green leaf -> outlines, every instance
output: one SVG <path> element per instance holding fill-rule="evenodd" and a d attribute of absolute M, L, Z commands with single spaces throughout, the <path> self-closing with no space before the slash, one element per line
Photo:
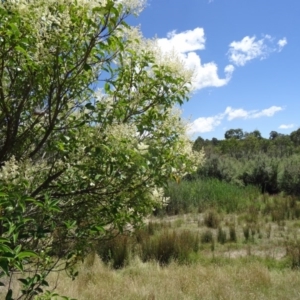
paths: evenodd
<path fill-rule="evenodd" d="M 13 239 L 14 244 L 16 244 L 17 240 L 19 236 L 19 233 L 17 232 L 15 233 L 14 233 L 12 237 Z"/>
<path fill-rule="evenodd" d="M 28 250 L 26 251 L 21 252 L 16 256 L 20 259 L 28 258 L 29 257 L 33 257 L 37 258 L 40 256 L 33 251 L 30 251 Z"/>
<path fill-rule="evenodd" d="M 9 264 L 8 260 L 3 260 L 5 259 L 0 258 L 0 268 L 2 269 L 6 276 L 9 276 Z"/>
<path fill-rule="evenodd" d="M 0 237 L 0 245 L 4 243 L 9 243 L 9 239 Z"/>
<path fill-rule="evenodd" d="M 86 71 L 90 71 L 92 69 L 90 65 L 89 64 L 85 64 L 84 67 L 85 72 Z"/>
<path fill-rule="evenodd" d="M 25 55 L 26 56 L 28 56 L 28 54 L 26 50 L 20 46 L 16 46 L 15 49 L 16 51 Z"/>
<path fill-rule="evenodd" d="M 1 252 L 6 254 L 7 256 L 7 253 L 14 253 L 14 252 L 9 246 L 4 244 L 0 244 L 0 254 Z M 2 255 L 3 257 L 3 254 Z"/>
<path fill-rule="evenodd" d="M 92 232 L 103 232 L 101 233 L 105 232 L 105 228 L 104 230 L 103 226 L 93 226 L 91 229 Z"/>
<path fill-rule="evenodd" d="M 13 292 L 12 289 L 9 289 L 9 291 L 7 293 L 5 300 L 13 300 L 12 296 Z"/>
<path fill-rule="evenodd" d="M 91 110 L 95 110 L 95 105 L 94 107 L 91 103 L 87 103 L 85 106 L 87 109 Z"/>
<path fill-rule="evenodd" d="M 104 89 L 106 93 L 109 93 L 110 91 L 110 84 L 106 82 L 104 86 Z"/>
<path fill-rule="evenodd" d="M 15 253 L 17 254 L 21 251 L 22 245 L 17 245 L 14 250 Z"/>

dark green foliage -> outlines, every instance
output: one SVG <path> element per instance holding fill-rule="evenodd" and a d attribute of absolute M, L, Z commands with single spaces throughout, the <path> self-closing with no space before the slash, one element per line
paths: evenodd
<path fill-rule="evenodd" d="M 243 130 L 239 128 L 240 129 L 231 129 L 226 131 L 225 134 L 225 139 L 238 139 L 238 140 L 243 138 L 244 136 Z"/>
<path fill-rule="evenodd" d="M 271 140 L 275 140 L 279 135 L 280 134 L 276 131 L 271 131 L 269 135 L 269 139 Z"/>
<path fill-rule="evenodd" d="M 213 178 L 228 182 L 234 182 L 235 178 L 234 176 L 236 176 L 236 181 L 239 178 L 235 175 L 238 174 L 241 167 L 241 166 L 236 159 L 230 157 L 226 157 L 220 156 L 216 154 L 212 154 L 211 156 L 207 157 L 205 162 L 203 166 L 198 170 L 198 175 L 202 178 Z"/>
<path fill-rule="evenodd" d="M 200 137 L 198 137 L 195 141 L 193 145 L 193 150 L 195 151 L 199 151 L 204 147 L 205 143 L 204 139 Z"/>
<path fill-rule="evenodd" d="M 295 147 L 296 146 L 300 146 L 300 128 L 295 131 L 293 131 L 290 135 L 290 137 Z"/>
<path fill-rule="evenodd" d="M 195 149 L 202 145 L 206 154 L 206 162 L 198 171 L 198 175 L 202 178 L 213 178 L 239 185 L 255 185 L 259 187 L 262 193 L 277 194 L 281 192 L 290 195 L 300 196 L 300 128 L 288 135 L 282 134 L 271 130 L 269 138 L 263 138 L 258 130 L 249 133 L 245 132 L 241 129 L 231 129 L 225 132 L 225 140 L 205 140 L 199 136 L 195 142 Z"/>
<path fill-rule="evenodd" d="M 254 155 L 254 154 L 244 157 L 237 158 L 229 155 L 221 156 L 214 154 L 207 158 L 203 167 L 198 170 L 199 177 L 204 179 L 213 178 L 240 186 L 246 186 L 253 185 L 258 187 L 261 193 L 277 194 L 281 192 L 284 192 L 289 195 L 300 196 L 300 156 L 297 154 L 284 158 L 280 157 L 273 157 L 266 154 Z"/>
<path fill-rule="evenodd" d="M 270 194 L 274 194 L 279 192 L 278 181 L 278 175 L 279 159 L 271 159 L 264 155 L 262 156 L 258 156 L 254 159 L 249 161 L 244 161 L 244 169 L 242 173 L 237 177 L 246 185 L 254 185 L 259 187 L 262 193 L 266 192 Z"/>
<path fill-rule="evenodd" d="M 261 134 L 259 130 L 254 130 L 254 131 L 249 133 L 245 132 L 244 135 L 246 137 L 252 136 L 259 139 L 263 139 L 262 138 Z"/>
<path fill-rule="evenodd" d="M 288 159 L 286 159 L 283 167 L 282 174 L 280 182 L 280 186 L 281 190 L 290 195 L 294 195 L 299 196 L 300 194 L 300 156 L 298 156 L 294 155 Z"/>

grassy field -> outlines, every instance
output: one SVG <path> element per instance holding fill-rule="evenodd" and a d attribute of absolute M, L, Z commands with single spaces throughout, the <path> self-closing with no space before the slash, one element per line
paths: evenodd
<path fill-rule="evenodd" d="M 129 236 L 120 236 L 114 240 L 97 246 L 97 253 L 88 257 L 83 265 L 79 266 L 79 277 L 73 282 L 64 276 L 59 278 L 58 291 L 62 294 L 70 295 L 78 299 L 300 299 L 300 221 L 298 217 L 299 203 L 290 197 L 259 195 L 255 202 L 249 202 L 241 211 L 229 213 L 224 210 L 217 211 L 214 205 L 200 213 L 192 213 L 150 218 L 144 228 Z M 99 255 L 103 258 L 101 262 Z"/>
<path fill-rule="evenodd" d="M 255 187 L 239 187 L 212 180 L 202 182 L 184 182 L 180 185 L 171 186 L 169 192 L 170 202 L 167 210 L 156 211 L 156 217 L 150 217 L 143 228 L 126 235 L 120 235 L 115 239 L 95 245 L 95 252 L 86 257 L 83 264 L 78 264 L 79 276 L 73 281 L 62 272 L 59 276 L 52 274 L 50 278 L 51 285 L 56 287 L 57 292 L 80 300 L 107 299 L 253 299 L 300 299 L 300 202 L 294 197 L 279 195 L 261 195 Z"/>

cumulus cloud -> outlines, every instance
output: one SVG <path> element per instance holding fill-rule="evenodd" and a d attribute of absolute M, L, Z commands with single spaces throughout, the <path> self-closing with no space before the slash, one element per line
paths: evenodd
<path fill-rule="evenodd" d="M 250 119 L 264 117 L 269 117 L 273 116 L 276 112 L 283 110 L 283 107 L 276 106 L 272 106 L 272 107 L 266 109 L 260 110 L 253 110 L 247 111 L 243 109 L 234 109 L 230 107 L 227 107 L 225 111 L 225 115 L 227 115 L 227 120 L 231 121 L 231 120 L 239 118 L 246 119 Z"/>
<path fill-rule="evenodd" d="M 257 58 L 262 60 L 268 57 L 270 53 L 277 51 L 281 51 L 283 47 L 287 44 L 287 39 L 285 38 L 278 40 L 276 43 L 274 38 L 269 35 L 264 35 L 261 39 L 257 40 L 256 36 L 249 37 L 249 36 L 244 37 L 241 41 L 233 41 L 229 46 L 229 50 L 227 54 L 231 63 L 235 64 L 237 66 L 244 66 L 248 62 L 252 60 Z"/>
<path fill-rule="evenodd" d="M 162 49 L 167 52 L 170 51 L 174 50 L 178 52 L 179 53 L 184 53 L 198 50 L 202 50 L 205 49 L 205 40 L 206 42 L 205 36 L 204 29 L 198 27 L 193 30 L 188 30 L 180 33 L 176 33 L 176 30 L 172 31 L 167 34 L 167 38 L 162 38 L 158 40 L 158 42 Z"/>
<path fill-rule="evenodd" d="M 201 59 L 195 52 L 191 52 L 184 55 L 184 59 L 186 64 L 189 68 L 193 69 L 195 74 L 192 81 L 193 87 L 198 90 L 207 87 L 220 87 L 226 85 L 230 80 L 232 76 L 234 69 L 234 65 L 227 65 L 224 70 L 225 76 L 224 78 L 219 78 L 218 71 L 218 66 L 213 62 L 206 63 L 202 64 Z"/>
<path fill-rule="evenodd" d="M 277 41 L 269 35 L 264 35 L 261 39 L 257 39 L 256 36 L 247 36 L 239 41 L 234 41 L 229 45 L 229 49 L 227 53 L 230 63 L 223 70 L 223 76 L 219 77 L 219 70 L 217 65 L 214 61 L 208 62 L 203 62 L 197 51 L 204 50 L 206 41 L 205 33 L 203 28 L 198 27 L 194 29 L 185 31 L 179 33 L 174 30 L 168 33 L 166 38 L 157 39 L 157 43 L 164 53 L 173 52 L 177 53 L 187 67 L 193 70 L 195 75 L 192 82 L 195 90 L 199 90 L 208 87 L 220 87 L 228 84 L 231 79 L 236 66 L 243 66 L 248 62 L 254 59 L 265 59 L 271 53 L 276 51 L 280 52 L 287 43 L 287 39 L 285 37 Z"/>
<path fill-rule="evenodd" d="M 194 29 L 178 33 L 175 31 L 170 32 L 167 34 L 167 38 L 162 38 L 157 40 L 158 44 L 163 52 L 170 52 L 175 51 L 180 57 L 184 62 L 186 66 L 194 71 L 194 75 L 192 83 L 194 88 L 197 90 L 207 87 L 220 87 L 226 85 L 230 81 L 232 74 L 234 70 L 234 66 L 230 64 L 225 67 L 224 70 L 225 78 L 220 78 L 218 74 L 218 65 L 214 62 L 202 63 L 200 56 L 195 52 L 197 51 L 205 49 L 205 44 L 206 40 L 205 36 L 204 29 L 198 27 Z"/>
<path fill-rule="evenodd" d="M 260 110 L 246 110 L 242 108 L 235 109 L 231 107 L 226 107 L 225 112 L 209 117 L 202 117 L 198 118 L 189 124 L 188 134 L 201 133 L 209 132 L 213 131 L 216 127 L 220 125 L 223 119 L 227 119 L 229 121 L 240 118 L 241 119 L 253 119 L 263 117 L 271 117 L 277 112 L 283 110 L 283 108 L 278 106 L 272 106 L 266 109 Z M 284 126 L 289 126 L 287 125 L 281 125 Z"/>
<path fill-rule="evenodd" d="M 227 107 L 225 111 L 225 115 L 227 115 L 227 119 L 230 121 L 237 118 L 247 118 L 250 112 L 243 109 L 234 109 L 230 107 Z"/>
<path fill-rule="evenodd" d="M 279 126 L 279 129 L 289 129 L 294 128 L 295 125 L 293 124 L 283 124 Z"/>
<path fill-rule="evenodd" d="M 284 38 L 279 40 L 277 43 L 277 44 L 279 48 L 278 49 L 279 53 L 287 43 L 287 40 L 284 36 Z"/>
<path fill-rule="evenodd" d="M 249 118 L 257 118 L 262 117 L 264 116 L 269 117 L 273 116 L 276 112 L 283 110 L 283 107 L 273 106 L 267 109 L 262 110 L 249 115 Z"/>
<path fill-rule="evenodd" d="M 210 117 L 202 117 L 198 118 L 192 122 L 188 128 L 188 134 L 201 133 L 210 132 L 214 130 L 218 125 L 220 125 L 222 120 L 224 116 L 221 114 L 218 115 Z"/>

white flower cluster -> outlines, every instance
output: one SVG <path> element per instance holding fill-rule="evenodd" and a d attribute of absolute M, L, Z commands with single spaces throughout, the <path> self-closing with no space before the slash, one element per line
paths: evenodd
<path fill-rule="evenodd" d="M 14 156 L 12 156 L 11 159 L 5 162 L 0 171 L 0 180 L 6 183 L 13 182 L 11 183 L 16 183 L 17 178 L 19 175 L 19 167 L 16 160 Z"/>
<path fill-rule="evenodd" d="M 112 137 L 117 141 L 120 141 L 125 139 L 130 142 L 131 141 L 136 140 L 135 135 L 136 137 L 137 130 L 135 125 L 130 123 L 121 123 L 119 124 L 114 124 L 108 127 L 106 133 L 108 135 Z"/>
<path fill-rule="evenodd" d="M 193 151 L 192 147 L 193 145 L 189 138 L 187 134 L 188 123 L 183 121 L 181 118 L 181 112 L 179 109 L 171 108 L 168 114 L 168 118 L 166 118 L 161 127 L 157 128 L 157 132 L 163 136 L 163 132 L 172 132 L 177 135 L 177 142 L 173 144 L 170 150 L 173 154 L 173 156 L 179 158 L 176 168 L 175 165 L 172 168 L 172 173 L 177 176 L 181 177 L 185 175 L 189 172 L 196 171 L 199 166 L 202 165 L 205 159 L 204 156 L 205 156 L 204 151 L 196 152 L 198 151 Z M 185 162 L 182 164 L 180 158 L 184 158 Z"/>
<path fill-rule="evenodd" d="M 128 9 L 131 13 L 138 14 L 143 10 L 146 4 L 146 0 L 116 0 L 116 3 L 120 3 L 125 7 L 123 8 Z"/>
<path fill-rule="evenodd" d="M 153 201 L 158 204 L 162 206 L 166 206 L 168 203 L 170 199 L 170 197 L 165 197 L 163 188 L 154 188 L 151 192 L 151 196 Z"/>
<path fill-rule="evenodd" d="M 66 40 L 72 40 L 74 33 L 74 28 L 76 28 L 76 35 L 84 40 L 91 30 L 89 22 L 81 22 L 79 27 L 79 20 L 85 20 L 87 16 L 92 23 L 99 24 L 99 13 L 93 8 L 103 7 L 107 4 L 108 0 L 22 0 L 7 0 L 0 2 L 0 7 L 5 8 L 9 7 L 12 11 L 19 13 L 25 23 L 30 24 L 30 35 L 34 44 L 33 54 L 31 53 L 32 59 L 37 63 L 45 63 L 52 55 L 56 48 L 49 47 L 47 41 L 58 41 L 63 35 Z M 130 12 L 140 12 L 144 5 L 144 0 L 124 0 L 115 2 L 123 4 L 124 9 L 123 13 Z M 98 31 L 98 26 L 92 30 Z M 74 17 L 75 13 L 78 18 Z"/>
<path fill-rule="evenodd" d="M 145 39 L 143 36 L 139 27 L 131 27 L 129 28 L 122 28 L 124 29 L 117 34 L 121 35 L 126 41 L 130 41 L 130 47 L 135 50 L 136 53 L 152 53 L 156 65 L 168 67 L 171 71 L 180 76 L 184 79 L 188 87 L 191 89 L 190 83 L 194 75 L 194 71 L 187 67 L 182 59 L 175 51 L 167 52 L 163 52 L 161 48 L 158 44 L 157 39 Z M 127 53 L 123 53 L 126 55 L 122 57 L 124 63 L 128 59 L 126 56 Z M 151 74 L 151 67 L 146 70 Z"/>
<path fill-rule="evenodd" d="M 5 185 L 9 186 L 13 185 L 19 188 L 26 186 L 26 190 L 33 190 L 42 183 L 47 173 L 50 168 L 44 160 L 41 160 L 37 163 L 32 162 L 30 159 L 18 162 L 13 155 L 9 160 L 6 161 L 0 170 L 0 179 Z"/>

